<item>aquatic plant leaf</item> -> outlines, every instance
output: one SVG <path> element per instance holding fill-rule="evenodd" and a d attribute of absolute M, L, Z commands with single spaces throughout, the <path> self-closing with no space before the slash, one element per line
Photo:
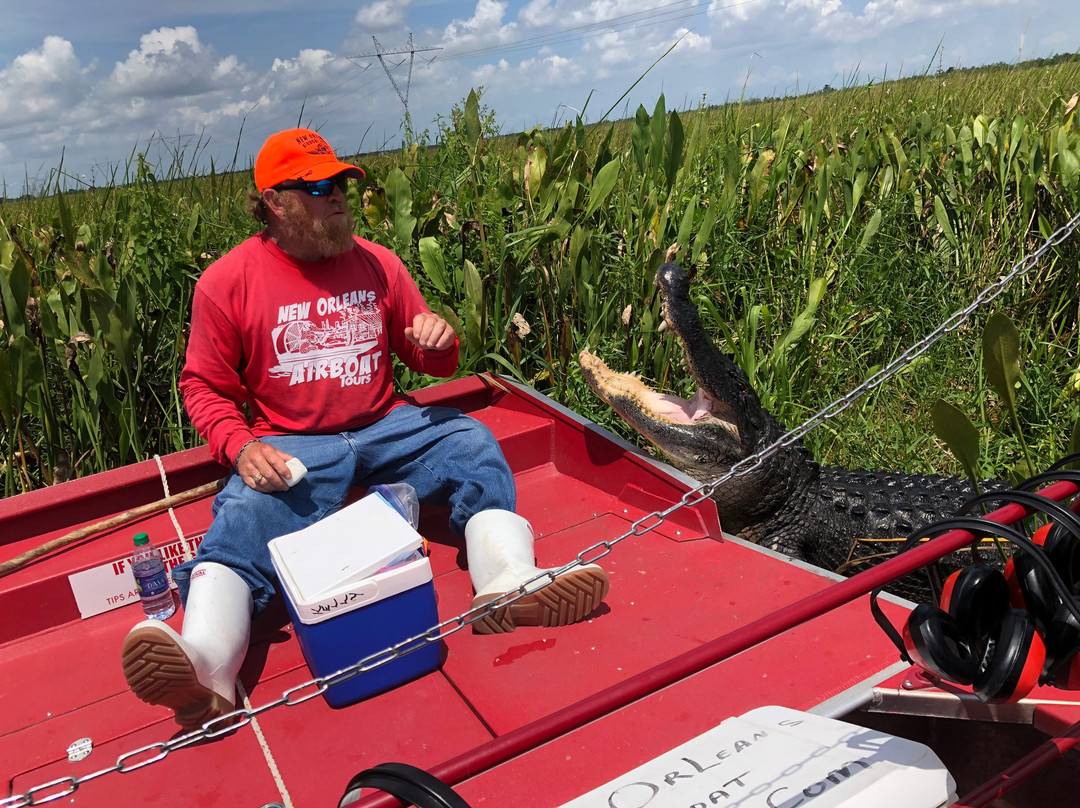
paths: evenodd
<path fill-rule="evenodd" d="M 464 263 L 464 299 L 462 303 L 463 321 L 467 343 L 473 351 L 479 350 L 482 344 L 482 336 L 481 329 L 483 306 L 483 285 L 482 280 L 474 264 L 467 259 Z"/>
<path fill-rule="evenodd" d="M 958 245 L 957 239 L 949 220 L 948 215 L 943 202 L 940 196 L 934 196 L 934 208 L 936 220 L 944 236 L 955 249 Z"/>
<path fill-rule="evenodd" d="M 393 234 L 395 250 L 404 260 L 411 251 L 411 237 L 417 221 L 412 215 L 412 190 L 408 179 L 400 168 L 394 168 L 387 177 L 385 185 L 389 219 Z"/>
<path fill-rule="evenodd" d="M 880 227 L 882 219 L 882 210 L 879 208 L 875 210 L 863 231 L 857 250 L 860 253 L 865 250 L 878 231 Z"/>
<path fill-rule="evenodd" d="M 470 154 L 474 158 L 481 135 L 481 128 L 479 116 L 479 98 L 474 88 L 467 98 L 462 119 L 466 142 L 466 146 Z"/>
<path fill-rule="evenodd" d="M 635 121 L 631 134 L 631 138 L 635 160 L 639 173 L 644 174 L 646 170 L 646 157 L 648 152 L 651 135 L 649 129 L 650 121 L 648 113 L 643 106 L 639 105 L 635 117 Z"/>
<path fill-rule="evenodd" d="M 445 258 L 441 247 L 435 237 L 426 237 L 419 240 L 419 251 L 422 269 L 427 277 L 441 294 L 448 295 L 450 290 L 445 263 Z"/>
<path fill-rule="evenodd" d="M 983 364 L 987 377 L 1010 412 L 1015 414 L 1016 404 L 1016 385 L 1020 375 L 1019 348 L 1019 335 L 1015 326 L 1005 314 L 996 313 L 988 320 L 983 333 Z"/>
<path fill-rule="evenodd" d="M 0 414 L 4 421 L 13 421 L 15 414 L 15 385 L 8 351 L 0 351 Z"/>
<path fill-rule="evenodd" d="M 20 257 L 15 257 L 11 265 L 10 271 L 6 272 L 0 267 L 0 298 L 2 298 L 5 327 L 9 334 L 16 335 L 25 333 L 26 325 L 26 317 L 25 313 L 30 287 L 30 274 L 25 261 Z"/>
<path fill-rule="evenodd" d="M 612 160 L 603 166 L 594 177 L 589 193 L 589 199 L 585 214 L 586 218 L 591 217 L 606 200 L 615 186 L 620 170 L 620 163 L 616 160 Z"/>
<path fill-rule="evenodd" d="M 960 463 L 973 485 L 977 484 L 978 476 L 976 471 L 981 450 L 979 432 L 965 414 L 955 407 L 940 399 L 933 406 L 931 414 L 935 435 L 945 444 Z"/>

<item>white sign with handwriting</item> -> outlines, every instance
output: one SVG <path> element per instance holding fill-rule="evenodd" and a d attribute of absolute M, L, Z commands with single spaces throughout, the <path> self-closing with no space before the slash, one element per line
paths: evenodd
<path fill-rule="evenodd" d="M 707 808 L 736 805 L 742 808 L 936 808 L 955 798 L 955 782 L 929 747 L 851 724 L 777 706 L 767 706 L 730 719 L 689 742 L 568 803 L 561 808 Z"/>

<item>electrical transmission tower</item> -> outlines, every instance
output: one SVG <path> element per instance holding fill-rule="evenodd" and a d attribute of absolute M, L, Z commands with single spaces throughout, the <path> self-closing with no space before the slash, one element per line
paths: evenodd
<path fill-rule="evenodd" d="M 361 54 L 351 57 L 355 59 L 370 58 L 374 57 L 378 59 L 404 106 L 406 114 L 408 113 L 408 103 L 414 59 L 417 53 L 442 50 L 442 48 L 434 47 L 418 47 L 414 45 L 412 34 L 410 31 L 408 43 L 405 47 L 390 49 L 384 48 L 376 37 L 372 36 L 375 48 L 374 52 Z M 408 75 L 403 93 L 397 81 L 391 71 L 391 67 L 400 67 L 405 60 L 391 65 L 385 57 L 408 54 Z"/>

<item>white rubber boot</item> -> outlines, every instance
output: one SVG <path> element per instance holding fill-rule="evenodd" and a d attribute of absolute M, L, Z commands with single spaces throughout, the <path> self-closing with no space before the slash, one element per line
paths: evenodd
<path fill-rule="evenodd" d="M 211 719 L 233 711 L 236 700 L 236 676 L 248 649 L 252 606 L 251 592 L 242 578 L 229 567 L 213 562 L 204 562 L 194 568 L 185 609 L 182 634 L 178 634 L 162 621 L 146 620 L 134 626 L 125 639 L 122 650 L 123 671 L 128 684 L 137 697 L 150 704 L 166 706 L 174 711 L 177 722 L 185 729 L 194 729 Z"/>
<path fill-rule="evenodd" d="M 536 567 L 533 549 L 534 537 L 530 524 L 521 516 L 506 510 L 487 510 L 476 514 L 468 521 L 465 529 L 466 545 L 470 575 L 476 593 L 471 606 L 475 608 L 516 590 L 524 583 L 543 572 Z M 609 591 L 607 574 L 597 565 L 591 564 L 572 569 L 545 586 L 548 579 L 542 578 L 528 588 L 530 593 L 473 624 L 475 632 L 484 634 L 510 632 L 518 626 L 560 626 L 579 621 L 595 610 Z"/>

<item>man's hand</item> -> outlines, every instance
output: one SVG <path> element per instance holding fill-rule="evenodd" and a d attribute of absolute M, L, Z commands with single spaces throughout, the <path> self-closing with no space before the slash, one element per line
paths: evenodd
<path fill-rule="evenodd" d="M 453 329 L 444 319 L 431 312 L 416 314 L 412 326 L 405 329 L 405 335 L 408 340 L 423 350 L 440 351 L 447 349 L 452 345 L 455 337 Z"/>
<path fill-rule="evenodd" d="M 292 474 L 286 464 L 293 456 L 282 452 L 271 445 L 260 441 L 255 441 L 246 446 L 240 454 L 236 464 L 237 472 L 250 488 L 263 493 L 274 491 L 285 491 L 289 489 L 288 480 L 292 478 Z"/>

